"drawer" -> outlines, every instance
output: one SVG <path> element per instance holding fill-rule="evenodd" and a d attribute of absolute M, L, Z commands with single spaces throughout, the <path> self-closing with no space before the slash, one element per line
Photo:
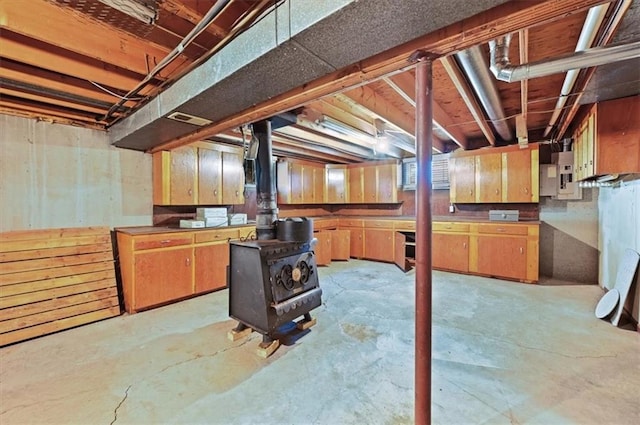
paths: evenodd
<path fill-rule="evenodd" d="M 528 227 L 525 225 L 510 225 L 488 224 L 480 224 L 478 227 L 478 233 L 487 234 L 497 234 L 520 235 L 528 235 Z"/>
<path fill-rule="evenodd" d="M 193 241 L 193 236 L 189 233 L 164 233 L 162 234 L 135 236 L 134 239 L 134 250 L 142 250 L 160 248 L 184 245 L 190 245 Z"/>
<path fill-rule="evenodd" d="M 394 222 L 394 226 L 395 230 L 406 231 L 415 231 L 416 229 L 416 221 L 408 220 L 404 220 L 406 221 L 396 221 Z"/>
<path fill-rule="evenodd" d="M 441 232 L 469 232 L 470 227 L 468 223 L 450 222 L 432 222 L 432 231 Z"/>
<path fill-rule="evenodd" d="M 361 219 L 356 219 L 340 218 L 339 221 L 339 226 L 342 227 L 363 227 L 363 220 Z"/>
<path fill-rule="evenodd" d="M 394 225 L 394 221 L 392 220 L 364 220 L 364 227 L 367 228 L 393 229 Z"/>
<path fill-rule="evenodd" d="M 239 235 L 239 229 L 235 228 L 231 229 L 219 229 L 208 231 L 198 231 L 195 235 L 195 242 L 198 243 L 210 242 L 219 241 L 225 241 L 231 239 L 238 239 Z"/>
<path fill-rule="evenodd" d="M 314 219 L 313 224 L 313 229 L 316 230 L 330 229 L 334 229 L 337 227 L 338 221 L 337 219 Z"/>

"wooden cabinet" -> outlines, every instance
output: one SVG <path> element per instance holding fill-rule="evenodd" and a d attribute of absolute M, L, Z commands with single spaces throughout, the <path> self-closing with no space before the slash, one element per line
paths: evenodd
<path fill-rule="evenodd" d="M 453 158 L 449 158 L 450 188 L 450 201 L 453 203 L 474 203 L 476 198 L 475 195 L 475 159 L 472 155 L 467 157 Z"/>
<path fill-rule="evenodd" d="M 456 234 L 444 233 L 434 233 L 432 235 L 432 267 L 435 269 L 463 272 L 465 273 L 469 271 L 469 236 Z"/>
<path fill-rule="evenodd" d="M 502 196 L 501 192 L 502 186 L 502 157 L 500 152 L 480 155 L 475 156 L 475 186 L 476 202 L 481 203 L 498 203 L 502 201 Z"/>
<path fill-rule="evenodd" d="M 166 249 L 141 253 L 135 257 L 135 276 L 136 288 L 132 298 L 136 310 L 166 303 L 172 300 L 180 299 L 189 296 L 192 292 L 192 276 L 193 248 Z"/>
<path fill-rule="evenodd" d="M 350 232 L 350 257 L 355 258 L 364 258 L 364 235 L 363 220 L 361 219 L 340 218 L 338 226 L 340 230 L 346 230 Z"/>
<path fill-rule="evenodd" d="M 153 201 L 155 205 L 228 205 L 244 203 L 244 175 L 243 160 L 241 152 L 234 148 L 220 147 L 206 143 L 202 143 L 198 146 L 185 146 L 172 151 L 161 151 L 153 154 Z"/>
<path fill-rule="evenodd" d="M 198 153 L 198 190 L 199 204 L 206 205 L 217 205 L 222 203 L 222 196 L 223 190 L 222 181 L 223 177 L 222 172 L 222 152 L 208 149 L 200 149 Z"/>
<path fill-rule="evenodd" d="M 364 220 L 364 258 L 374 260 L 388 262 L 394 262 L 394 222 L 391 220 Z"/>
<path fill-rule="evenodd" d="M 415 236 L 415 232 L 395 232 L 394 239 L 394 263 L 404 271 L 409 271 L 415 264 L 416 249 Z"/>
<path fill-rule="evenodd" d="M 317 231 L 319 232 L 314 232 L 314 236 L 317 240 L 316 246 L 314 247 L 314 251 L 317 265 L 329 265 L 331 261 L 332 235 L 330 231 Z"/>
<path fill-rule="evenodd" d="M 229 261 L 229 250 L 228 241 L 247 235 L 254 230 L 251 226 L 243 226 L 211 230 L 199 230 L 159 233 L 152 228 L 117 229 L 117 239 L 125 309 L 128 313 L 132 313 L 202 293 L 221 288 L 226 286 L 226 272 Z"/>
<path fill-rule="evenodd" d="M 348 196 L 347 187 L 347 169 L 346 165 L 342 165 L 328 164 L 326 167 L 326 182 L 325 186 L 326 194 L 326 203 L 335 204 L 343 204 L 347 203 Z"/>
<path fill-rule="evenodd" d="M 457 153 L 449 159 L 450 187 L 450 202 L 455 203 L 526 203 L 539 201 L 539 152 L 538 145 L 530 144 L 526 149 L 522 149 L 518 146 L 511 146 L 475 151 L 468 151 Z"/>
<path fill-rule="evenodd" d="M 477 253 L 478 257 L 477 272 L 486 275 L 503 277 L 515 279 L 522 279 L 526 278 L 527 261 L 527 237 L 506 237 L 484 236 L 478 236 L 477 241 Z"/>
<path fill-rule="evenodd" d="M 350 251 L 351 241 L 350 243 L 351 236 L 351 232 L 348 230 L 331 230 L 331 260 L 349 260 L 350 256 L 351 256 Z"/>
<path fill-rule="evenodd" d="M 196 246 L 194 254 L 195 279 L 194 284 L 194 293 L 203 293 L 223 288 L 227 286 L 227 268 L 229 264 L 229 243 L 225 241 L 208 245 Z"/>
<path fill-rule="evenodd" d="M 614 174 L 640 173 L 640 108 L 640 95 L 606 101 L 595 104 L 584 119 L 579 123 L 574 133 L 574 167 L 577 181 L 601 175 Z"/>
<path fill-rule="evenodd" d="M 397 203 L 397 182 L 398 164 L 394 161 L 381 161 L 349 166 L 349 203 Z"/>
<path fill-rule="evenodd" d="M 278 203 L 283 204 L 316 204 L 325 202 L 325 172 L 324 165 L 303 161 L 285 160 L 278 161 L 277 166 L 277 181 Z"/>
<path fill-rule="evenodd" d="M 362 166 L 348 167 L 348 203 L 365 203 L 364 192 L 364 174 Z"/>
<path fill-rule="evenodd" d="M 244 179 L 243 156 L 239 153 L 223 151 L 222 154 L 222 203 L 225 205 L 244 204 Z"/>

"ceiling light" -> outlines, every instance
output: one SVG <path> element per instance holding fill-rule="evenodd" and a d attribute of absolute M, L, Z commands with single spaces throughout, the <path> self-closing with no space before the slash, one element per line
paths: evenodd
<path fill-rule="evenodd" d="M 147 24 L 153 25 L 157 19 L 157 11 L 149 6 L 145 3 L 141 3 L 135 0 L 98 0 L 102 3 L 122 12 Z"/>
<path fill-rule="evenodd" d="M 328 116 L 323 116 L 315 122 L 327 129 L 340 133 L 344 135 L 354 137 L 359 139 L 364 140 L 370 143 L 372 142 L 372 135 L 368 133 L 344 123 L 340 121 L 334 119 Z"/>

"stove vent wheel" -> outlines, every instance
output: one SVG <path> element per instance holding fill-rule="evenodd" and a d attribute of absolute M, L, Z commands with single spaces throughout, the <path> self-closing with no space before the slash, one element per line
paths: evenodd
<path fill-rule="evenodd" d="M 293 289 L 295 284 L 293 276 L 294 271 L 291 265 L 287 264 L 282 267 L 282 268 L 276 279 L 276 283 L 282 286 L 289 291 Z"/>

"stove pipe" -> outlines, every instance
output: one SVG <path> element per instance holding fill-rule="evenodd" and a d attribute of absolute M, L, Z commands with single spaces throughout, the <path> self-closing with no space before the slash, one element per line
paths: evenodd
<path fill-rule="evenodd" d="M 269 119 L 253 123 L 253 132 L 259 141 L 256 164 L 256 198 L 257 202 L 256 223 L 256 232 L 258 240 L 276 239 L 276 224 L 278 219 L 277 196 L 272 158 L 271 122 Z"/>

